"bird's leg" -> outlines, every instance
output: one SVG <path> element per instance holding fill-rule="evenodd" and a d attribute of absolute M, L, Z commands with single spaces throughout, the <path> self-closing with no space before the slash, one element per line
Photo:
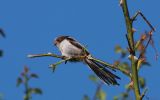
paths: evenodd
<path fill-rule="evenodd" d="M 59 62 L 52 64 L 51 64 L 49 68 L 51 68 L 53 71 L 54 72 L 57 66 L 58 65 L 62 64 L 64 61 L 66 64 L 67 61 L 71 59 L 72 58 L 66 58 L 65 56 L 64 60 L 60 60 Z"/>

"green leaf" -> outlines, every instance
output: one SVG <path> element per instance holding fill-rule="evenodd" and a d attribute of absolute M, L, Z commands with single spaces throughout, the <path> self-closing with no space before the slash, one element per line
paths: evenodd
<path fill-rule="evenodd" d="M 30 98 L 28 95 L 25 95 L 24 98 L 24 100 L 30 100 L 31 96 Z"/>
<path fill-rule="evenodd" d="M 139 78 L 140 87 L 142 88 L 145 88 L 146 84 L 146 82 L 144 78 L 140 77 Z"/>
<path fill-rule="evenodd" d="M 33 93 L 42 95 L 40 94 L 42 94 L 42 90 L 39 88 L 32 88 L 31 91 Z"/>
<path fill-rule="evenodd" d="M 4 100 L 3 96 L 4 98 L 4 96 L 1 92 L 0 95 L 0 100 Z"/>
<path fill-rule="evenodd" d="M 16 86 L 18 87 L 19 85 L 23 83 L 23 80 L 19 77 L 18 77 Z"/>
<path fill-rule="evenodd" d="M 148 62 L 143 62 L 142 65 L 145 66 L 150 66 L 152 65 Z"/>
<path fill-rule="evenodd" d="M 123 49 L 118 45 L 115 46 L 115 51 L 116 53 L 120 53 L 121 54 L 121 58 L 122 58 L 126 57 L 127 53 L 127 50 Z"/>
<path fill-rule="evenodd" d="M 0 28 L 0 35 L 3 37 L 5 37 L 5 35 L 4 31 Z"/>
<path fill-rule="evenodd" d="M 121 58 L 122 58 L 126 57 L 127 53 L 125 50 L 122 50 L 121 54 Z"/>
<path fill-rule="evenodd" d="M 127 92 L 121 94 L 124 99 L 128 97 L 129 96 Z"/>
<path fill-rule="evenodd" d="M 34 78 L 39 78 L 37 74 L 33 73 L 29 76 L 31 77 Z"/>
<path fill-rule="evenodd" d="M 98 99 L 99 100 L 106 100 L 106 94 L 101 88 L 97 93 L 96 95 Z"/>
<path fill-rule="evenodd" d="M 126 62 L 124 62 L 120 64 L 120 68 L 121 67 L 125 69 L 130 71 L 131 70 L 129 64 Z"/>
<path fill-rule="evenodd" d="M 116 45 L 115 50 L 116 53 L 121 53 L 123 51 L 121 47 L 118 45 Z"/>
<path fill-rule="evenodd" d="M 4 56 L 3 55 L 3 51 L 1 49 L 0 51 L 0 57 Z"/>
<path fill-rule="evenodd" d="M 90 100 L 89 96 L 88 95 L 84 95 L 83 100 Z"/>
<path fill-rule="evenodd" d="M 113 100 L 118 100 L 118 96 L 114 96 Z"/>
<path fill-rule="evenodd" d="M 24 72 L 26 75 L 29 71 L 29 69 L 26 65 L 24 68 Z"/>
<path fill-rule="evenodd" d="M 126 91 L 130 91 L 131 89 L 130 85 L 132 84 L 130 83 L 126 85 L 125 86 Z"/>
<path fill-rule="evenodd" d="M 89 79 L 94 82 L 97 83 L 98 81 L 97 77 L 94 75 L 89 75 Z"/>

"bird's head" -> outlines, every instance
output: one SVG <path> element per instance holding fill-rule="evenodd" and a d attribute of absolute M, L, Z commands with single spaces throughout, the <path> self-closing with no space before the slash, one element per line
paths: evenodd
<path fill-rule="evenodd" d="M 56 46 L 57 46 L 65 39 L 69 37 L 70 36 L 60 36 L 56 38 L 55 37 L 54 44 Z"/>

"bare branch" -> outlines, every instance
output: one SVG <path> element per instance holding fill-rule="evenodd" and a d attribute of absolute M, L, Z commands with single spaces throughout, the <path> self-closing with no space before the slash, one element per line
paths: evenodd
<path fill-rule="evenodd" d="M 136 19 L 139 14 L 148 25 L 152 30 L 153 31 L 155 31 L 155 29 L 147 19 L 139 10 L 131 19 L 132 19 L 132 22 L 136 20 Z"/>

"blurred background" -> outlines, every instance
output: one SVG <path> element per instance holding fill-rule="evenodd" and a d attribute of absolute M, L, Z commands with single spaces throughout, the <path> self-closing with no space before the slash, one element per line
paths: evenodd
<path fill-rule="evenodd" d="M 39 96 L 33 96 L 33 100 L 82 100 L 84 93 L 92 97 L 95 93 L 96 85 L 91 81 L 88 78 L 88 76 L 94 73 L 85 65 L 81 63 L 72 63 L 62 64 L 58 66 L 54 73 L 48 68 L 50 64 L 56 63 L 59 59 L 47 57 L 31 59 L 27 58 L 27 54 L 36 54 L 52 52 L 58 54 L 60 54 L 57 48 L 53 45 L 53 41 L 57 36 L 62 35 L 67 35 L 71 36 L 75 38 L 83 44 L 86 45 L 90 52 L 96 57 L 110 63 L 114 63 L 118 59 L 120 55 L 115 53 L 114 49 L 116 45 L 120 45 L 122 48 L 126 48 L 127 44 L 125 36 L 126 32 L 124 20 L 122 10 L 119 4 L 119 0 L 47 0 L 0 0 L 0 26 L 4 31 L 7 37 L 5 38 L 0 37 L 0 49 L 3 50 L 3 57 L 0 58 L 0 92 L 4 99 L 5 100 L 23 100 L 24 91 L 23 93 L 24 87 L 22 86 L 18 88 L 16 86 L 16 82 L 17 78 L 23 70 L 24 66 L 28 66 L 31 71 L 37 73 L 40 78 L 36 80 L 30 81 L 32 86 L 40 87 L 43 91 L 43 95 Z M 159 25 L 160 21 L 160 14 L 158 11 L 160 8 L 159 4 L 160 2 L 159 0 L 137 0 L 131 1 L 129 0 L 129 4 L 130 14 L 134 15 L 136 11 L 140 10 L 148 19 L 153 25 L 157 29 L 153 36 L 156 48 L 159 49 L 160 43 Z M 146 78 L 148 91 L 146 95 L 151 100 L 156 100 L 160 99 L 159 91 L 160 78 L 159 80 L 160 61 L 155 59 L 155 51 L 150 45 L 147 54 L 147 60 L 150 62 L 151 66 L 143 68 L 143 70 L 140 70 L 140 75 Z M 103 89 L 107 94 L 107 99 L 111 100 L 114 96 L 119 94 L 125 90 L 124 86 L 131 80 L 122 73 L 118 71 L 115 73 L 122 78 L 119 80 L 120 86 L 111 86 L 103 85 Z M 151 29 L 144 22 L 140 16 L 137 20 L 134 25 L 136 32 L 136 36 L 145 31 L 149 31 Z M 123 59 L 127 60 L 127 57 Z"/>

